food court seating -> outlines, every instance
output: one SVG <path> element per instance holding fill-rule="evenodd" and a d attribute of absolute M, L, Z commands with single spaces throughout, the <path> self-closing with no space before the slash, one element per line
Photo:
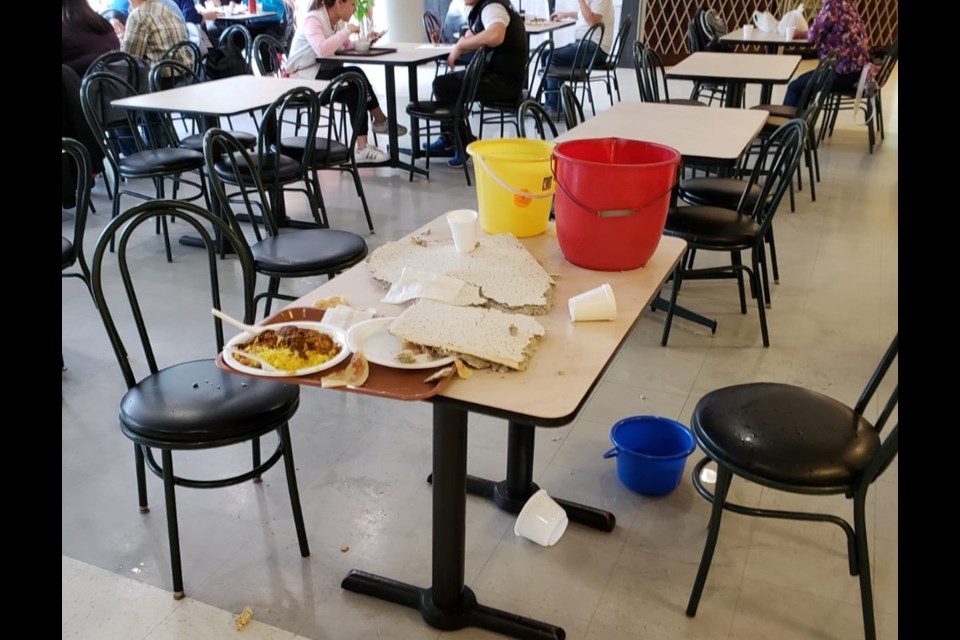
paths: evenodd
<path fill-rule="evenodd" d="M 607 91 L 611 106 L 614 105 L 613 92 L 616 91 L 617 101 L 621 100 L 619 85 L 616 72 L 625 49 L 632 25 L 632 15 L 627 15 L 622 20 L 612 45 L 611 50 L 605 62 L 595 64 L 593 71 L 599 71 L 603 73 L 591 76 L 590 82 L 604 82 Z"/>
<path fill-rule="evenodd" d="M 604 28 L 602 22 L 598 22 L 587 30 L 583 37 L 578 41 L 574 56 L 574 61 L 570 67 L 561 67 L 551 64 L 544 74 L 545 79 L 558 81 L 561 86 L 570 84 L 575 90 L 579 89 L 581 105 L 585 97 L 589 99 L 593 115 L 597 115 L 590 81 L 590 77 L 595 65 L 596 56 L 599 46 L 588 46 L 591 42 L 597 45 L 603 40 Z M 561 89 L 551 89 L 544 86 L 543 93 L 557 92 Z"/>
<path fill-rule="evenodd" d="M 205 489 L 226 487 L 257 479 L 282 458 L 301 555 L 307 558 L 309 550 L 298 491 L 288 422 L 299 408 L 299 386 L 259 378 L 245 377 L 219 369 L 212 356 L 222 351 L 224 340 L 221 321 L 209 315 L 210 301 L 196 313 L 213 321 L 215 343 L 193 358 L 171 360 L 169 354 L 154 352 L 153 344 L 164 344 L 158 336 L 163 333 L 168 344 L 181 329 L 179 322 L 151 323 L 147 330 L 152 305 L 139 302 L 148 299 L 145 289 L 135 287 L 133 273 L 144 257 L 129 255 L 131 247 L 143 245 L 129 240 L 141 226 L 171 216 L 190 226 L 203 239 L 213 308 L 222 308 L 219 281 L 228 275 L 231 282 L 239 270 L 244 320 L 251 323 L 254 316 L 253 289 L 256 278 L 253 256 L 241 239 L 222 219 L 199 207 L 178 201 L 157 200 L 134 207 L 114 218 L 103 231 L 93 257 L 92 282 L 94 297 L 127 389 L 119 405 L 119 430 L 133 442 L 140 512 L 148 513 L 146 468 L 163 480 L 173 593 L 176 600 L 184 597 L 179 528 L 192 524 L 177 513 L 176 486 Z M 229 477 L 185 477 L 177 474 L 173 462 L 174 454 L 196 459 L 197 452 L 250 442 L 253 460 L 248 469 Z M 235 249 L 237 261 L 218 261 L 216 243 L 210 229 Z M 261 458 L 260 437 L 276 433 L 276 447 L 266 459 Z M 107 249 L 118 238 L 118 260 L 108 256 Z M 140 351 L 121 336 L 139 335 Z M 178 309 L 178 318 L 188 322 L 189 309 Z M 114 284 L 122 279 L 128 286 L 120 289 Z M 143 371 L 134 371 L 142 363 Z"/>

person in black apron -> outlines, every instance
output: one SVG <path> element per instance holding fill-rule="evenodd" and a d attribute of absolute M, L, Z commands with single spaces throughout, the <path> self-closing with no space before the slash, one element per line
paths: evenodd
<path fill-rule="evenodd" d="M 469 30 L 456 43 L 447 60 L 448 69 L 454 69 L 457 60 L 465 53 L 483 47 L 487 49 L 486 60 L 477 91 L 477 99 L 486 102 L 510 102 L 518 100 L 526 83 L 525 72 L 529 50 L 527 36 L 523 21 L 507 0 L 464 0 L 470 10 L 468 16 Z M 458 99 L 465 72 L 457 71 L 438 76 L 434 81 L 433 88 L 437 102 L 453 104 Z M 459 167 L 467 160 L 456 150 L 452 135 L 446 131 L 431 144 L 430 151 L 432 155 L 453 155 L 448 164 L 453 167 Z M 467 143 L 474 138 L 466 121 Z"/>

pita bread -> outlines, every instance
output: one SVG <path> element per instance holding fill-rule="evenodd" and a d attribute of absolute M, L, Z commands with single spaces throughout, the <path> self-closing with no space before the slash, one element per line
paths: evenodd
<path fill-rule="evenodd" d="M 346 367 L 322 377 L 321 382 L 321 388 L 332 388 L 348 386 L 359 387 L 366 383 L 369 373 L 369 365 L 367 360 L 361 351 L 354 353 L 350 361 Z"/>

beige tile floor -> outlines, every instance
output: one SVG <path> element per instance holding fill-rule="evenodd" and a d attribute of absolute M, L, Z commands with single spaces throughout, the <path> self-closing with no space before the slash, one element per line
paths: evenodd
<path fill-rule="evenodd" d="M 662 313 L 644 317 L 583 412 L 571 426 L 538 432 L 535 479 L 553 494 L 614 510 L 619 526 L 609 535 L 572 525 L 556 547 L 545 549 L 513 537 L 513 518 L 478 499 L 468 498 L 466 578 L 484 603 L 563 625 L 571 639 L 698 638 L 862 638 L 858 583 L 846 573 L 845 544 L 833 528 L 726 516 L 699 614 L 690 620 L 683 613 L 701 551 L 709 509 L 685 477 L 677 491 L 663 498 L 639 497 L 618 484 L 613 461 L 602 460 L 613 421 L 632 414 L 657 414 L 686 421 L 699 396 L 720 385 L 763 379 L 801 384 L 851 403 L 898 325 L 898 94 L 896 73 L 884 94 L 888 136 L 873 155 L 866 154 L 866 132 L 843 118 L 836 135 L 821 148 L 823 175 L 816 204 L 802 191 L 795 214 L 783 208 L 775 221 L 782 276 L 769 313 L 772 347 L 762 349 L 755 309 L 741 317 L 732 284 L 696 282 L 683 287 L 683 303 L 721 321 L 716 336 L 681 320 L 675 323 L 669 348 L 659 347 Z M 152 513 L 138 515 L 130 445 L 115 426 L 122 383 L 90 300 L 74 281 L 63 282 L 62 349 L 68 368 L 62 375 L 62 637 L 104 640 L 207 639 L 234 637 L 233 619 L 246 605 L 254 608 L 254 621 L 237 637 L 275 639 L 494 637 L 472 629 L 447 634 L 432 630 L 412 611 L 341 591 L 339 581 L 353 566 L 421 585 L 429 578 L 430 487 L 423 481 L 431 463 L 429 407 L 306 391 L 292 428 L 301 494 L 313 555 L 300 559 L 282 473 L 271 472 L 261 485 L 247 484 L 215 491 L 178 491 L 187 600 L 171 599 L 161 484 L 151 476 Z M 405 174 L 384 170 L 365 172 L 364 179 L 377 227 L 371 246 L 402 235 L 442 211 L 476 202 L 460 172 L 442 168 L 410 185 Z M 204 286 L 194 280 L 202 265 L 191 250 L 177 247 L 174 264 L 163 263 L 160 240 L 151 234 L 140 242 L 150 262 L 141 268 L 163 292 L 149 306 L 177 330 L 162 346 L 173 360 L 204 349 L 209 340 L 206 315 L 188 316 L 187 309 L 204 309 Z M 898 473 L 896 463 L 871 491 L 868 512 L 879 636 L 887 640 L 898 636 Z M 501 421 L 481 417 L 470 421 L 470 472 L 498 478 L 503 474 L 506 429 Z M 334 226 L 365 232 L 349 182 L 325 175 L 322 182 Z M 845 501 L 788 496 L 740 482 L 733 487 L 734 497 L 747 504 L 806 506 L 847 514 Z M 185 456 L 180 469 L 223 469 L 245 452 L 229 451 L 223 457 Z M 106 216 L 92 215 L 87 245 L 92 247 Z M 622 74 L 626 100 L 637 97 L 632 74 Z M 99 212 L 110 211 L 101 185 L 94 195 Z M 301 293 L 319 283 L 300 283 Z"/>

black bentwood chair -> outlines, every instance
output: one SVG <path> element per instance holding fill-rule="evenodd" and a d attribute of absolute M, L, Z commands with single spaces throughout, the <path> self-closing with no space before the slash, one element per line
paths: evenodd
<path fill-rule="evenodd" d="M 140 257 L 134 259 L 131 238 L 138 228 L 158 217 L 173 216 L 192 227 L 205 245 L 212 307 L 221 309 L 220 272 L 223 268 L 232 280 L 238 271 L 242 282 L 243 318 L 248 324 L 254 317 L 253 291 L 256 278 L 253 258 L 247 246 L 224 221 L 198 206 L 177 201 L 157 200 L 134 207 L 114 218 L 105 228 L 97 244 L 93 260 L 92 283 L 95 300 L 128 390 L 120 402 L 119 428 L 134 444 L 140 512 L 148 512 L 145 467 L 163 479 L 174 598 L 179 599 L 184 596 L 175 487 L 219 488 L 259 479 L 261 474 L 283 460 L 301 555 L 307 558 L 309 550 L 300 504 L 288 423 L 299 407 L 299 386 L 237 375 L 219 369 L 212 357 L 183 361 L 170 365 L 161 365 L 153 348 L 144 313 L 152 304 L 141 305 L 138 296 L 144 290 L 133 287 L 137 274 L 131 272 L 131 264 L 141 265 Z M 213 449 L 249 442 L 252 447 L 252 462 L 248 470 L 229 477 L 197 479 L 176 475 L 173 463 L 173 453 Z M 212 229 L 236 251 L 237 263 L 229 263 L 218 260 Z M 215 338 L 206 354 L 215 356 L 224 346 L 221 320 L 211 317 Z M 260 437 L 275 431 L 277 446 L 265 461 L 261 458 Z M 120 335 L 138 335 L 143 355 L 127 356 L 132 352 Z M 157 322 L 151 327 L 176 335 L 182 326 Z M 133 319 L 118 326 L 117 313 L 126 307 Z M 141 376 L 134 372 L 134 363 L 145 362 L 146 373 Z M 115 259 L 107 250 L 115 238 L 118 246 Z M 123 282 L 123 290 L 114 285 Z"/>
<path fill-rule="evenodd" d="M 876 637 L 866 524 L 866 495 L 871 485 L 898 455 L 898 423 L 894 417 L 892 430 L 881 437 L 884 428 L 898 405 L 898 375 L 892 374 L 889 382 L 885 379 L 898 353 L 898 339 L 896 335 L 853 409 L 834 399 L 802 387 L 773 383 L 750 383 L 722 388 L 706 394 L 694 408 L 692 427 L 698 444 L 707 456 L 693 468 L 692 479 L 696 490 L 713 505 L 705 546 L 686 613 L 695 616 L 716 546 L 723 510 L 760 517 L 832 523 L 840 527 L 846 536 L 850 574 L 859 578 L 865 638 L 872 640 Z M 734 475 L 785 492 L 813 495 L 843 495 L 853 501 L 853 526 L 841 518 L 830 514 L 785 511 L 747 507 L 727 501 L 727 494 Z M 893 388 L 873 424 L 863 416 L 882 383 Z M 704 485 L 700 473 L 709 462 L 716 462 L 717 478 L 713 495 Z"/>

